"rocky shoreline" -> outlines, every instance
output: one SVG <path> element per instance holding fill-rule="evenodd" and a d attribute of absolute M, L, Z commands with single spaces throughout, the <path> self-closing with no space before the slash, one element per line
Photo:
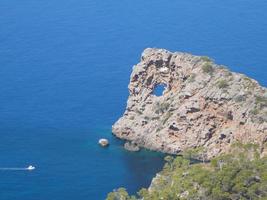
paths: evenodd
<path fill-rule="evenodd" d="M 163 49 L 158 49 L 148 48 L 143 52 L 140 63 L 134 66 L 131 76 L 129 86 L 129 96 L 125 112 L 121 118 L 113 125 L 112 130 L 117 137 L 124 139 L 140 147 L 172 154 L 179 154 L 187 149 L 199 147 L 204 147 L 205 155 L 207 159 L 229 150 L 231 144 L 238 141 L 244 143 L 254 143 L 259 145 L 261 150 L 261 155 L 267 154 L 267 90 L 258 84 L 258 82 L 242 74 L 231 72 L 225 67 L 214 63 L 207 57 L 195 56 L 190 54 L 177 52 L 173 53 Z M 153 95 L 153 91 L 156 86 L 161 84 L 166 86 L 162 96 Z"/>

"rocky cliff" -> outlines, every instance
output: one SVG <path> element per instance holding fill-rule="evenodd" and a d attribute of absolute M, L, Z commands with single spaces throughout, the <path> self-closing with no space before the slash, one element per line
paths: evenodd
<path fill-rule="evenodd" d="M 141 147 L 173 154 L 178 154 L 189 148 L 204 147 L 206 157 L 210 158 L 222 152 L 226 152 L 229 148 L 231 143 L 238 141 L 245 143 L 250 142 L 259 144 L 262 154 L 266 153 L 267 131 L 267 92 L 266 88 L 260 86 L 258 82 L 241 74 L 231 72 L 223 66 L 215 64 L 212 60 L 207 57 L 196 56 L 185 53 L 176 52 L 172 53 L 166 50 L 148 48 L 143 52 L 140 63 L 134 66 L 131 76 L 129 86 L 129 96 L 125 113 L 112 127 L 113 133 L 118 137 L 132 142 Z M 155 96 L 153 90 L 159 85 L 165 85 L 165 90 L 161 96 Z"/>

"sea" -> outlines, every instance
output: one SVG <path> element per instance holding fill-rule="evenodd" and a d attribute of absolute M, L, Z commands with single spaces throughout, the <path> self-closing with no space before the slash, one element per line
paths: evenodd
<path fill-rule="evenodd" d="M 267 86 L 267 0 L 261 0 L 152 0 L 120 0 L 44 0 L 0 0 L 0 200 L 103 200 L 109 192 L 119 187 L 125 187 L 131 195 L 141 188 L 149 186 L 152 178 L 163 166 L 163 154 L 144 150 L 136 153 L 124 151 L 123 141 L 116 139 L 111 132 L 112 124 L 122 116 L 127 103 L 129 78 L 134 65 L 139 62 L 142 51 L 148 47 L 164 48 L 173 51 L 181 51 L 199 55 L 205 55 L 214 59 L 216 63 L 226 65 L 233 71 L 243 73 L 255 79 L 263 86 Z M 110 142 L 109 148 L 101 148 L 98 144 L 99 138 L 107 138 Z M 6 170 L 6 168 L 24 168 L 30 165 L 36 166 L 36 170 Z"/>

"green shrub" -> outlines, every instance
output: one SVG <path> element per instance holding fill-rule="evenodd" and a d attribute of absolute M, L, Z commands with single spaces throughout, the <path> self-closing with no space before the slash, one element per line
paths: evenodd
<path fill-rule="evenodd" d="M 130 116 L 129 118 L 130 120 L 134 120 L 135 117 L 134 116 Z"/>
<path fill-rule="evenodd" d="M 257 85 L 258 84 L 251 79 L 247 77 L 244 77 L 245 82 L 244 86 L 246 86 L 244 87 L 250 90 L 253 90 Z"/>
<path fill-rule="evenodd" d="M 161 126 L 157 128 L 156 131 L 157 132 L 161 131 L 163 128 L 162 126 Z"/>
<path fill-rule="evenodd" d="M 148 121 L 149 119 L 150 121 L 150 117 L 146 116 L 143 118 Z"/>
<path fill-rule="evenodd" d="M 170 113 L 169 111 L 165 116 L 163 120 L 163 126 L 167 121 L 172 115 L 171 111 Z"/>
<path fill-rule="evenodd" d="M 202 66 L 202 70 L 205 74 L 206 73 L 212 74 L 214 70 L 214 69 L 211 63 L 206 63 Z"/>
<path fill-rule="evenodd" d="M 138 109 L 137 109 L 134 111 L 140 115 L 143 114 L 141 113 L 143 112 Z"/>
<path fill-rule="evenodd" d="M 206 62 L 213 62 L 213 60 L 207 56 L 202 56 L 201 59 L 202 60 Z"/>
<path fill-rule="evenodd" d="M 229 71 L 228 67 L 223 65 L 219 65 L 218 68 L 221 69 L 226 70 L 224 71 Z"/>
<path fill-rule="evenodd" d="M 138 200 L 133 196 L 129 196 L 129 195 L 125 188 L 120 188 L 115 191 L 110 193 L 109 193 L 106 199 L 107 200 Z"/>
<path fill-rule="evenodd" d="M 261 108 L 267 107 L 267 97 L 263 96 L 256 96 L 256 101 L 255 101 L 258 106 L 259 104 L 260 109 Z"/>
<path fill-rule="evenodd" d="M 157 120 L 161 118 L 158 116 L 150 118 L 153 120 Z"/>
<path fill-rule="evenodd" d="M 248 77 L 244 77 L 244 80 L 248 82 L 252 82 L 252 80 Z"/>
<path fill-rule="evenodd" d="M 168 110 L 169 106 L 170 108 L 170 103 L 166 102 L 160 103 L 161 102 L 157 102 L 156 105 L 155 113 L 157 114 L 162 113 L 163 113 Z"/>
<path fill-rule="evenodd" d="M 235 100 L 237 102 L 242 102 L 246 100 L 246 97 L 244 95 L 240 95 L 236 97 Z"/>
<path fill-rule="evenodd" d="M 253 115 L 258 115 L 260 111 L 258 110 L 260 109 L 255 108 L 249 112 Z"/>
<path fill-rule="evenodd" d="M 224 76 L 229 77 L 231 77 L 232 80 L 233 80 L 233 76 L 232 78 L 231 76 L 233 75 L 231 71 L 225 70 L 224 72 Z"/>
<path fill-rule="evenodd" d="M 229 86 L 226 80 L 221 80 L 217 82 L 217 84 L 218 88 L 223 89 L 228 87 Z"/>
<path fill-rule="evenodd" d="M 194 82 L 195 80 L 196 74 L 192 73 L 194 74 L 191 74 L 188 80 L 190 82 Z"/>

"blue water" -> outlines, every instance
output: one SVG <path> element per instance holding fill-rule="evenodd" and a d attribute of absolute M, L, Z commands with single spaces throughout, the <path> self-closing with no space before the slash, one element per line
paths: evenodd
<path fill-rule="evenodd" d="M 153 91 L 153 94 L 157 96 L 162 96 L 164 91 L 166 87 L 167 86 L 163 84 L 160 84 L 156 85 Z"/>
<path fill-rule="evenodd" d="M 144 48 L 149 47 L 166 48 L 173 51 L 185 51 L 200 55 L 207 55 L 215 59 L 217 63 L 228 65 L 232 70 L 244 73 L 256 79 L 263 85 L 267 86 L 267 11 L 267 0 L 202 0 L 182 0 L 176 1 L 154 0 L 117 1 L 111 0 L 100 1 L 80 0 L 26 0 L 0 0 L 0 7 L 0 167 L 25 167 L 30 164 L 36 165 L 37 170 L 31 172 L 17 171 L 0 171 L 0 200 L 45 200 L 50 199 L 63 200 L 95 200 L 104 199 L 106 193 L 120 186 L 126 187 L 131 193 L 149 185 L 151 178 L 162 166 L 162 155 L 144 151 L 139 153 L 130 153 L 123 150 L 121 143 L 111 135 L 111 125 L 123 114 L 128 94 L 127 86 L 132 66 L 137 63 Z M 105 150 L 99 147 L 97 142 L 102 136 L 111 140 L 111 146 Z"/>

